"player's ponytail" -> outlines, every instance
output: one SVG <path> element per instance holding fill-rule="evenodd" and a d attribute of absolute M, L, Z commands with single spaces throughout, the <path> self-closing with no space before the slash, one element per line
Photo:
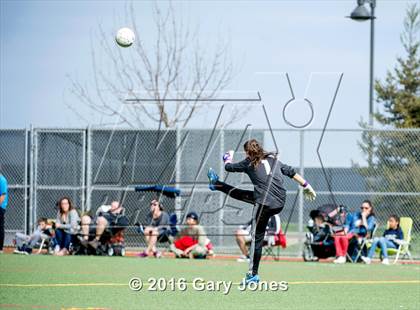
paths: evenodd
<path fill-rule="evenodd" d="M 250 157 L 251 163 L 254 168 L 258 166 L 262 159 L 266 158 L 266 154 L 264 150 L 260 145 L 258 141 L 254 139 L 250 140 L 246 141 L 244 145 L 244 149 L 245 151 L 248 155 Z"/>

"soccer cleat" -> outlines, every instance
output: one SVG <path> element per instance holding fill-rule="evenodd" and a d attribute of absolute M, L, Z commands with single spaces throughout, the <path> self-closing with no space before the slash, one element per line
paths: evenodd
<path fill-rule="evenodd" d="M 245 279 L 244 278 L 245 284 L 254 283 L 259 283 L 260 279 L 259 275 L 258 274 L 254 275 L 250 273 L 247 273 Z"/>
<path fill-rule="evenodd" d="M 218 180 L 219 180 L 219 176 L 217 174 L 214 170 L 215 169 L 209 168 L 207 175 L 209 180 L 209 189 L 213 191 L 216 190 L 215 185 Z"/>

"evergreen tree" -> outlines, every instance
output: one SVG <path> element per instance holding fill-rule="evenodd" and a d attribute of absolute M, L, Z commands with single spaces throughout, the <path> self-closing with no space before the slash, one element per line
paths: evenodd
<path fill-rule="evenodd" d="M 369 167 L 360 169 L 361 173 L 366 177 L 368 190 L 375 192 L 402 192 L 402 195 L 379 195 L 371 198 L 378 207 L 379 216 L 383 219 L 392 212 L 400 215 L 411 216 L 418 225 L 420 221 L 420 212 L 418 208 L 420 204 L 420 197 L 416 194 L 420 188 L 420 132 L 410 131 L 397 132 L 365 131 L 362 137 L 361 148 L 370 160 Z M 406 56 L 397 58 L 397 63 L 392 72 L 388 71 L 384 81 L 375 80 L 376 101 L 379 105 L 379 110 L 375 115 L 375 119 L 386 128 L 420 128 L 420 10 L 415 4 L 408 7 L 401 39 Z M 364 128 L 367 124 L 362 124 Z"/>
<path fill-rule="evenodd" d="M 404 21 L 404 31 L 401 36 L 401 41 L 407 54 L 405 58 L 397 57 L 397 65 L 392 72 L 388 71 L 384 82 L 377 80 L 375 82 L 375 88 L 377 96 L 376 100 L 384 111 L 376 113 L 375 118 L 379 123 L 386 125 L 390 125 L 397 128 L 405 128 L 420 127 L 420 53 L 419 49 L 420 45 L 420 10 L 415 4 L 408 8 L 406 17 Z"/>

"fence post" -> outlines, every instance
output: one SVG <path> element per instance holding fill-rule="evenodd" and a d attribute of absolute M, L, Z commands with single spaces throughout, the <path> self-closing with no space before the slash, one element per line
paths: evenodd
<path fill-rule="evenodd" d="M 176 152 L 175 175 L 175 180 L 176 184 L 175 187 L 178 188 L 180 187 L 181 177 L 181 153 L 183 152 L 177 151 Z M 175 213 L 177 217 L 177 219 L 181 219 L 181 214 L 182 204 L 181 197 L 177 196 L 175 200 Z M 175 149 L 177 150 L 180 144 L 182 139 L 181 134 L 181 130 L 176 125 L 176 142 Z"/>
<path fill-rule="evenodd" d="M 298 218 L 299 244 L 301 244 L 301 240 L 303 231 L 303 211 L 304 205 L 303 188 L 299 186 L 299 209 Z M 304 130 L 300 130 L 299 133 L 299 140 L 300 144 L 299 149 L 299 173 L 303 178 L 304 176 Z"/>
<path fill-rule="evenodd" d="M 27 128 L 25 128 L 24 131 L 25 140 L 24 149 L 25 154 L 24 157 L 24 178 L 23 182 L 24 190 L 24 209 L 25 207 L 24 214 L 25 218 L 24 219 L 24 232 L 29 235 L 28 215 L 29 217 L 29 202 L 30 200 L 28 196 L 29 192 L 28 186 L 28 173 L 31 173 L 27 170 L 29 169 L 28 162 L 28 157 L 29 153 L 28 146 L 28 138 L 29 140 L 28 133 L 29 135 Z"/>
<path fill-rule="evenodd" d="M 82 163 L 81 180 L 80 181 L 81 185 L 81 212 L 85 212 L 86 200 L 86 156 L 87 158 L 86 150 L 87 132 L 86 130 L 82 130 Z"/>
<path fill-rule="evenodd" d="M 86 165 L 84 166 L 85 184 L 86 189 L 85 190 L 85 202 L 84 211 L 90 211 L 91 207 L 91 199 L 92 187 L 91 183 L 92 169 L 92 161 L 91 140 L 92 142 L 91 135 L 91 129 L 90 125 L 89 125 L 86 130 Z"/>
<path fill-rule="evenodd" d="M 33 227 L 35 212 L 35 157 L 35 131 L 32 124 L 30 126 L 30 138 L 29 161 L 29 215 L 29 232 L 33 232 Z"/>

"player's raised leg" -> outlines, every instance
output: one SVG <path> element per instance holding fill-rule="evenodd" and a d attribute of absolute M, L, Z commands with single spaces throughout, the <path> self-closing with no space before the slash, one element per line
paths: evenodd
<path fill-rule="evenodd" d="M 254 204 L 255 202 L 254 196 L 254 192 L 249 190 L 243 190 L 232 186 L 219 180 L 219 177 L 211 167 L 208 171 L 209 184 L 209 188 L 213 191 L 220 191 L 233 198 L 247 203 Z"/>

